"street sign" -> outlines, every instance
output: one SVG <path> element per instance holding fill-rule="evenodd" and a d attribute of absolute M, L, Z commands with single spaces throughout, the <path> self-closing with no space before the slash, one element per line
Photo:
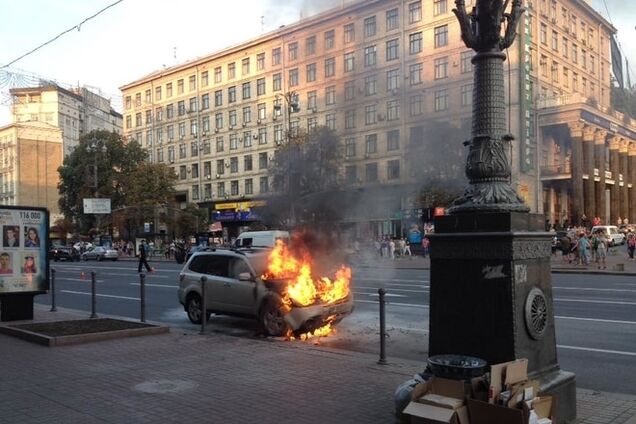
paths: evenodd
<path fill-rule="evenodd" d="M 149 222 L 145 222 L 144 225 L 144 232 L 148 233 L 149 231 L 150 233 L 150 224 Z"/>
<path fill-rule="evenodd" d="M 89 214 L 111 214 L 111 198 L 84 198 L 83 201 L 83 205 L 84 213 Z"/>

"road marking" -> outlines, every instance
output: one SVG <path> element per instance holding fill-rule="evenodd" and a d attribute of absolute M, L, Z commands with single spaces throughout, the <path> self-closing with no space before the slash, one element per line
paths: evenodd
<path fill-rule="evenodd" d="M 556 301 L 567 302 L 590 303 L 606 304 L 625 305 L 636 305 L 636 302 L 617 301 L 601 300 L 593 300 L 577 299 L 555 298 L 553 299 Z"/>
<path fill-rule="evenodd" d="M 636 325 L 636 322 L 632 321 L 612 320 L 607 319 L 589 318 L 577 317 L 559 316 L 555 316 L 556 319 L 573 320 L 587 321 L 607 323 L 620 324 L 629 324 Z"/>
<path fill-rule="evenodd" d="M 389 305 L 392 305 L 410 307 L 421 308 L 428 309 L 429 307 L 428 305 L 410 304 L 406 303 L 392 302 L 385 302 Z M 356 299 L 355 299 L 353 300 L 357 303 L 363 303 L 378 304 L 378 301 Z"/>
<path fill-rule="evenodd" d="M 594 291 L 617 292 L 621 292 L 636 293 L 636 289 L 622 289 L 600 288 L 593 288 L 571 287 L 567 287 L 553 286 L 554 289 L 565 290 L 589 291 Z"/>
<path fill-rule="evenodd" d="M 620 355 L 632 356 L 636 356 L 636 352 L 631 352 L 612 350 L 602 349 L 583 347 L 573 346 L 561 345 L 557 345 L 557 348 L 564 349 L 584 351 L 589 352 L 606 353 Z"/>
<path fill-rule="evenodd" d="M 141 300 L 139 298 L 122 296 L 111 295 L 101 294 L 96 294 L 97 297 L 118 298 L 116 299 L 133 300 L 137 301 Z M 72 294 L 87 295 L 91 296 L 91 293 L 85 292 L 73 291 L 65 290 L 61 290 L 61 292 L 66 293 Z"/>
<path fill-rule="evenodd" d="M 180 286 L 176 285 L 169 285 L 157 284 L 145 283 L 145 286 L 153 287 L 172 288 L 177 288 Z M 136 286 L 140 286 L 140 283 L 128 283 L 131 285 Z"/>
<path fill-rule="evenodd" d="M 69 281 L 88 282 L 90 283 L 91 281 L 91 277 L 89 274 L 87 277 L 83 279 L 81 278 L 62 278 L 59 280 Z M 96 279 L 96 283 L 102 283 L 105 281 L 103 280 Z"/>
<path fill-rule="evenodd" d="M 354 294 L 359 295 L 370 296 L 374 297 L 378 297 L 380 295 L 377 293 L 370 293 L 354 292 Z M 385 297 L 407 297 L 409 296 L 396 294 L 391 293 L 387 293 L 386 292 Z"/>
<path fill-rule="evenodd" d="M 422 293 L 426 293 L 430 291 L 427 289 L 414 290 L 404 289 L 392 289 L 392 290 L 400 292 L 405 292 Z M 364 287 L 356 286 L 356 289 L 372 290 L 376 290 L 376 294 L 378 289 L 377 287 Z M 387 290 L 386 296 L 387 295 L 388 296 L 392 294 Z"/>
<path fill-rule="evenodd" d="M 362 279 L 366 281 L 378 281 L 383 282 L 387 281 L 402 282 L 414 282 L 419 283 L 424 282 L 428 282 L 428 280 L 403 279 L 382 278 L 369 278 L 362 276 L 354 275 L 353 278 L 354 281 L 358 279 Z"/>

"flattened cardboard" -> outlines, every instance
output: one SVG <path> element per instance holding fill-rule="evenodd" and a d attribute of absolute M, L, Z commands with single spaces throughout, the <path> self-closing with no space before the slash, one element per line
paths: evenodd
<path fill-rule="evenodd" d="M 462 407 L 456 410 L 458 424 L 470 424 L 469 415 L 468 409 L 467 406 L 462 406 Z"/>
<path fill-rule="evenodd" d="M 471 399 L 467 401 L 470 419 L 470 424 L 525 424 L 527 412 L 521 409 L 510 408 L 503 406 L 494 405 L 484 402 Z"/>
<path fill-rule="evenodd" d="M 488 402 L 494 404 L 501 391 L 510 385 L 527 380 L 527 369 L 528 363 L 527 359 L 524 358 L 513 361 L 491 365 L 490 382 L 488 397 Z"/>
<path fill-rule="evenodd" d="M 542 396 L 533 400 L 532 405 L 535 412 L 539 418 L 553 418 L 554 404 L 554 399 L 550 396 Z"/>
<path fill-rule="evenodd" d="M 404 414 L 411 415 L 411 424 L 455 424 L 455 411 L 447 408 L 438 407 L 430 405 L 427 405 L 415 402 L 410 402 L 404 410 Z"/>
<path fill-rule="evenodd" d="M 430 392 L 431 393 L 451 397 L 458 399 L 464 399 L 466 395 L 464 381 L 460 380 L 454 380 L 436 377 L 434 377 L 430 380 L 432 384 Z"/>
<path fill-rule="evenodd" d="M 505 369 L 505 376 L 504 385 L 507 387 L 516 383 L 522 382 L 527 380 L 527 375 L 528 361 L 525 357 L 508 363 Z"/>
<path fill-rule="evenodd" d="M 508 402 L 508 407 L 515 407 L 520 402 L 534 399 L 534 397 L 538 395 L 539 387 L 538 381 L 534 380 L 531 380 L 520 383 L 517 383 L 513 385 L 511 389 L 512 393 L 510 400 Z M 525 396 L 527 388 L 532 394 L 527 397 Z"/>
<path fill-rule="evenodd" d="M 452 397 L 435 394 L 431 393 L 427 393 L 416 401 L 419 403 L 426 404 L 450 409 L 455 410 L 463 406 L 465 402 L 463 399 L 459 399 Z"/>

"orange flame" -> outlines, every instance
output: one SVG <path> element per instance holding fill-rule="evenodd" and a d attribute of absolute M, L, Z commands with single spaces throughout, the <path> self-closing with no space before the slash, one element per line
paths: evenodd
<path fill-rule="evenodd" d="M 294 302 L 299 305 L 304 306 L 312 305 L 319 301 L 323 303 L 332 304 L 347 297 L 350 293 L 351 269 L 343 265 L 337 271 L 333 280 L 327 277 L 314 278 L 312 274 L 312 259 L 307 255 L 302 258 L 296 258 L 283 241 L 277 240 L 276 245 L 269 257 L 268 268 L 262 279 L 284 279 L 289 282 L 285 292 L 284 299 L 287 304 Z"/>

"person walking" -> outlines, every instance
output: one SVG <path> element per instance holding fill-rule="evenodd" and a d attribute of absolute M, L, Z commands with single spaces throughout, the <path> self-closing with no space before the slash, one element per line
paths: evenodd
<path fill-rule="evenodd" d="M 605 269 L 607 268 L 606 264 L 607 250 L 608 241 L 605 235 L 603 230 L 598 230 L 594 236 L 594 239 L 596 243 L 596 260 L 598 269 Z"/>
<path fill-rule="evenodd" d="M 396 246 L 394 241 L 391 237 L 391 239 L 389 239 L 389 255 L 391 260 L 395 260 L 395 254 Z"/>
<path fill-rule="evenodd" d="M 412 253 L 410 247 L 410 243 L 408 239 L 405 239 L 404 243 L 405 243 L 404 249 L 405 253 L 405 257 L 407 253 L 410 258 L 412 255 Z"/>
<path fill-rule="evenodd" d="M 631 232 L 628 233 L 627 242 L 627 246 L 629 258 L 629 260 L 634 260 L 634 252 L 636 248 L 636 236 Z"/>
<path fill-rule="evenodd" d="M 150 267 L 147 261 L 147 256 L 149 248 L 145 240 L 142 240 L 139 249 L 139 253 L 138 272 L 139 274 L 142 270 L 142 265 L 146 267 L 147 272 L 149 272 L 149 273 L 154 271 L 154 269 Z"/>
<path fill-rule="evenodd" d="M 590 255 L 589 251 L 590 249 L 590 242 L 585 232 L 582 232 L 578 242 L 578 246 L 581 263 L 584 265 L 589 265 Z"/>

